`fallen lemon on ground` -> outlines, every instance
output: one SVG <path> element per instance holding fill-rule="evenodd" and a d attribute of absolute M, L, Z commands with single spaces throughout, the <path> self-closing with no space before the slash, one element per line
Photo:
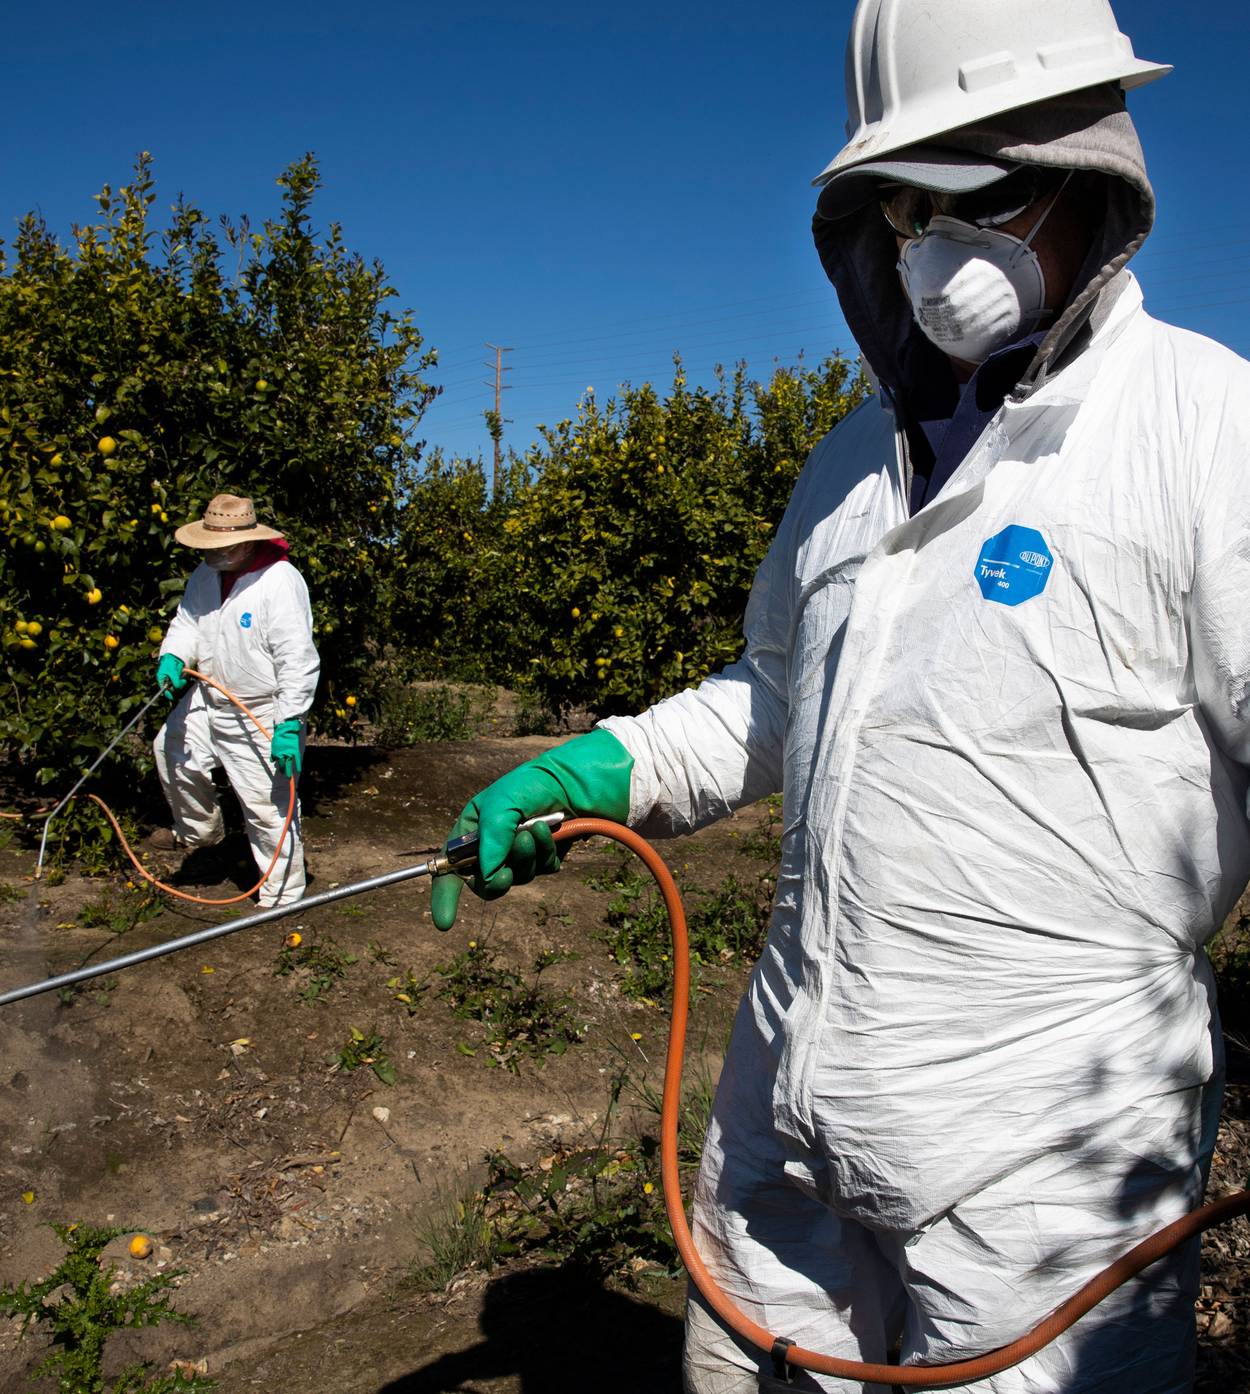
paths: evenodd
<path fill-rule="evenodd" d="M 129 1242 L 128 1249 L 132 1257 L 139 1259 L 146 1259 L 152 1252 L 152 1242 L 149 1237 L 143 1234 L 135 1234 Z"/>
<path fill-rule="evenodd" d="M 29 1190 L 22 1193 L 21 1198 L 24 1203 L 29 1205 L 34 1203 L 36 1196 L 34 1190 Z"/>
<path fill-rule="evenodd" d="M 299 932 L 292 931 L 285 936 L 284 945 L 288 948 L 297 948 L 302 942 L 302 936 Z"/>

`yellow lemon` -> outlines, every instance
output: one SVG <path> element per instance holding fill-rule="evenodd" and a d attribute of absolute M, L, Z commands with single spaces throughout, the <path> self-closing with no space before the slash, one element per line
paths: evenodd
<path fill-rule="evenodd" d="M 160 521 L 163 523 L 168 523 L 169 519 L 167 512 L 163 511 L 160 514 Z"/>
<path fill-rule="evenodd" d="M 26 632 L 33 637 L 37 637 L 42 631 L 42 625 L 38 620 L 27 622 Z"/>
<path fill-rule="evenodd" d="M 85 598 L 88 604 L 95 605 L 101 601 L 102 597 L 102 591 L 97 587 L 87 591 Z"/>
<path fill-rule="evenodd" d="M 70 518 L 62 513 L 52 518 L 51 525 L 54 530 L 61 531 L 67 531 L 72 525 Z"/>
<path fill-rule="evenodd" d="M 137 1259 L 146 1259 L 152 1252 L 152 1242 L 149 1237 L 143 1234 L 135 1234 L 129 1242 L 128 1248 L 131 1256 Z"/>
<path fill-rule="evenodd" d="M 619 638 L 623 637 L 624 631 L 623 627 L 617 626 L 614 630 L 614 635 Z"/>
<path fill-rule="evenodd" d="M 36 647 L 35 641 L 30 638 L 22 638 L 19 642 L 20 647 L 28 650 Z"/>
<path fill-rule="evenodd" d="M 17 620 L 14 626 L 16 632 L 20 635 L 27 633 L 29 627 L 27 622 L 23 620 Z"/>
<path fill-rule="evenodd" d="M 147 636 L 150 642 L 155 643 L 160 642 L 162 635 L 162 630 L 158 627 L 154 626 L 149 629 Z"/>
<path fill-rule="evenodd" d="M 50 464 L 54 467 L 60 466 L 63 460 L 63 455 L 59 452 L 51 456 Z"/>
<path fill-rule="evenodd" d="M 345 718 L 346 714 L 346 709 L 339 707 L 335 709 L 335 715 L 339 718 Z"/>
<path fill-rule="evenodd" d="M 21 1198 L 24 1204 L 33 1204 L 36 1198 L 36 1194 L 33 1190 L 29 1190 L 22 1193 Z"/>
<path fill-rule="evenodd" d="M 358 699 L 353 695 L 348 695 L 345 699 L 345 705 L 349 708 L 356 707 Z"/>
<path fill-rule="evenodd" d="M 109 634 L 104 637 L 104 645 L 106 649 L 112 651 L 119 647 L 120 641 L 116 636 Z"/>
<path fill-rule="evenodd" d="M 296 931 L 292 931 L 285 936 L 284 941 L 285 948 L 297 948 L 302 942 L 302 935 Z"/>
<path fill-rule="evenodd" d="M 156 502 L 151 505 L 151 511 L 153 515 L 158 515 L 163 511 L 160 503 Z"/>
<path fill-rule="evenodd" d="M 97 442 L 97 449 L 100 454 L 106 457 L 113 455 L 117 448 L 117 443 L 115 439 L 110 436 L 103 436 Z"/>
<path fill-rule="evenodd" d="M 579 618 L 581 614 L 580 607 L 574 606 L 571 610 L 571 616 L 575 619 Z"/>
<path fill-rule="evenodd" d="M 266 391 L 269 385 L 267 380 L 263 379 L 258 379 L 255 385 L 257 391 Z"/>

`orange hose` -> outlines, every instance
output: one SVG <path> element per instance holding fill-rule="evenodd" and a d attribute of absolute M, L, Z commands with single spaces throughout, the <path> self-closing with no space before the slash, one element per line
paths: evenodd
<path fill-rule="evenodd" d="M 795 1345 L 778 1346 L 785 1333 L 771 1333 L 741 1312 L 714 1281 L 695 1248 L 682 1201 L 678 1163 L 678 1122 L 689 991 L 689 954 L 686 919 L 676 883 L 660 855 L 636 832 L 604 818 L 568 818 L 552 835 L 556 843 L 593 835 L 605 836 L 627 847 L 644 862 L 659 887 L 671 923 L 674 961 L 673 1002 L 665 1068 L 661 1122 L 661 1168 L 666 1209 L 680 1256 L 697 1288 L 717 1314 L 733 1330 L 766 1353 L 777 1352 L 789 1365 L 850 1380 L 907 1387 L 941 1388 L 980 1380 L 1013 1366 L 1051 1342 L 1117 1288 L 1177 1246 L 1212 1226 L 1250 1211 L 1250 1191 L 1243 1190 L 1204 1205 L 1148 1237 L 1100 1273 L 1018 1340 L 973 1358 L 941 1364 L 901 1366 L 854 1361 L 815 1352 Z"/>
<path fill-rule="evenodd" d="M 115 816 L 102 799 L 93 793 L 88 795 L 104 812 L 129 860 L 141 877 L 158 889 L 181 900 L 204 905 L 230 905 L 248 899 L 259 891 L 272 874 L 280 856 L 295 814 L 297 795 L 296 777 L 292 774 L 289 780 L 289 799 L 286 817 L 271 860 L 260 880 L 247 891 L 225 898 L 211 898 L 192 895 L 156 878 L 142 864 L 129 845 Z M 202 681 L 221 693 L 247 716 L 266 739 L 271 739 L 272 734 L 243 702 L 215 680 L 196 670 L 184 668 L 184 675 Z"/>

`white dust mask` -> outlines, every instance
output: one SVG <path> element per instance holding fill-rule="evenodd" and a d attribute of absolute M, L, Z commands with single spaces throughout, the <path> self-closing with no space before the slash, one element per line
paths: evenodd
<path fill-rule="evenodd" d="M 980 364 L 990 353 L 1033 329 L 1047 311 L 1045 304 L 1046 287 L 1041 265 L 1030 245 L 1054 205 L 1059 193 L 1055 194 L 1023 240 L 994 228 L 982 228 L 945 214 L 932 216 L 922 235 L 905 243 L 897 265 L 917 323 L 929 339 L 950 357 Z"/>

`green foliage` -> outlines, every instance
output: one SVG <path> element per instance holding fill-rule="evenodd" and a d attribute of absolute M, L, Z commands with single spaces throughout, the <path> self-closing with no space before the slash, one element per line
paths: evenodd
<path fill-rule="evenodd" d="M 396 1080 L 396 1072 L 393 1064 L 386 1055 L 384 1039 L 375 1029 L 366 1034 L 354 1026 L 349 1029 L 349 1037 L 335 1059 L 335 1068 L 350 1072 L 367 1065 L 380 1081 L 392 1086 Z"/>
<path fill-rule="evenodd" d="M 710 389 L 689 389 L 680 362 L 667 398 L 648 385 L 627 388 L 604 408 L 588 393 L 574 419 L 543 430 L 543 441 L 505 469 L 489 499 L 481 463 L 435 460 L 415 488 L 401 521 L 399 544 L 407 594 L 396 597 L 396 635 L 424 661 L 526 691 L 554 711 L 583 706 L 599 712 L 634 711 L 705 676 L 738 656 L 745 598 L 802 463 L 813 445 L 867 394 L 866 382 L 845 359 L 833 356 L 818 368 L 778 369 L 767 384 L 749 381 L 742 367 Z"/>
<path fill-rule="evenodd" d="M 671 928 L 667 913 L 649 875 L 637 871 L 628 857 L 608 876 L 588 878 L 591 888 L 616 892 L 605 911 L 606 928 L 602 935 L 612 957 L 626 972 L 620 990 L 634 1000 L 655 1001 L 668 996 L 671 980 Z M 694 891 L 700 901 L 688 910 L 688 940 L 693 986 L 700 968 L 753 962 L 763 947 L 770 913 L 772 877 L 760 877 L 755 886 L 745 885 L 730 874 L 712 892 Z"/>
<path fill-rule="evenodd" d="M 120 935 L 161 914 L 163 907 L 160 898 L 150 886 L 129 881 L 124 887 L 106 887 L 103 894 L 98 898 L 85 902 L 77 917 L 79 925 L 89 928 L 103 928 L 115 935 Z"/>
<path fill-rule="evenodd" d="M 385 613 L 390 537 L 418 458 L 410 433 L 434 393 L 421 376 L 434 362 L 409 314 L 392 312 L 384 269 L 348 251 L 336 223 L 319 235 L 310 219 L 319 173 L 310 155 L 282 175 L 282 212 L 260 228 L 224 222 L 217 232 L 202 211 L 180 200 L 164 234 L 149 221 L 156 194 L 146 154 L 126 187 L 98 194 L 99 213 L 63 247 L 34 214 L 20 224 L 10 260 L 0 262 L 0 676 L 9 695 L 0 712 L 0 749 L 15 753 L 46 783 L 86 764 L 152 684 L 156 647 L 196 557 L 173 540 L 175 526 L 198 516 L 213 493 L 226 489 L 254 496 L 262 516 L 282 527 L 311 589 L 330 728 L 336 725 L 334 694 L 362 688 Z"/>
<path fill-rule="evenodd" d="M 482 718 L 482 698 L 475 702 L 473 695 L 463 689 L 436 684 L 424 687 L 388 687 L 380 697 L 377 743 L 390 749 L 428 741 L 460 741 L 470 739 L 480 727 Z"/>
<path fill-rule="evenodd" d="M 584 1026 L 576 1019 L 573 1001 L 565 995 L 547 995 L 538 988 L 542 973 L 563 956 L 553 952 L 541 953 L 534 962 L 532 983 L 526 984 L 518 973 L 497 964 L 494 951 L 471 942 L 469 949 L 434 970 L 443 980 L 434 995 L 450 1004 L 455 1016 L 478 1021 L 489 1029 L 485 1044 L 492 1062 L 516 1073 L 525 1058 L 540 1063 L 545 1055 L 560 1055 L 584 1036 Z M 461 1043 L 462 1053 L 475 1054 L 474 1047 Z"/>
<path fill-rule="evenodd" d="M 429 1256 L 424 1261 L 413 1265 L 409 1272 L 409 1280 L 423 1292 L 432 1292 L 443 1289 L 459 1274 L 475 1267 L 490 1272 L 500 1260 L 513 1250 L 487 1214 L 487 1198 L 479 1191 L 471 1191 L 450 1201 L 421 1222 L 417 1230 Z"/>
<path fill-rule="evenodd" d="M 192 1319 L 172 1309 L 170 1292 L 182 1270 L 171 1270 L 128 1286 L 113 1283 L 118 1271 L 111 1265 L 101 1267 L 101 1254 L 109 1242 L 123 1234 L 124 1230 L 73 1224 L 51 1226 L 67 1249 L 63 1259 L 50 1275 L 41 1280 L 19 1282 L 15 1288 L 0 1289 L 0 1314 L 21 1318 L 23 1335 L 33 1325 L 44 1330 L 53 1347 L 31 1377 L 55 1376 L 60 1394 L 173 1394 L 177 1391 L 209 1391 L 216 1382 L 177 1372 L 148 1378 L 149 1362 L 129 1364 L 116 1378 L 106 1379 L 103 1370 L 106 1344 L 115 1332 L 170 1322 L 191 1326 Z"/>
<path fill-rule="evenodd" d="M 359 960 L 356 955 L 338 949 L 331 937 L 327 936 L 323 939 L 305 940 L 295 945 L 286 942 L 279 952 L 277 965 L 274 970 L 274 976 L 294 976 L 303 983 L 298 996 L 306 1003 L 315 1002 L 324 997 L 337 982 L 346 976 L 348 968 Z"/>
<path fill-rule="evenodd" d="M 457 1274 L 473 1267 L 489 1270 L 506 1259 L 532 1253 L 546 1261 L 579 1269 L 597 1281 L 612 1275 L 634 1282 L 640 1265 L 672 1274 L 680 1264 L 663 1204 L 658 1137 L 660 1097 L 646 1082 L 636 1086 L 624 1069 L 613 1076 L 602 1134 L 584 1147 L 563 1147 L 536 1162 L 520 1163 L 498 1150 L 487 1155 L 488 1179 L 482 1190 L 460 1199 L 444 1213 L 428 1221 L 422 1236 L 432 1257 L 410 1275 L 426 1290 L 444 1286 Z M 699 1164 L 713 1093 L 710 1080 L 701 1076 L 684 1092 L 678 1116 L 679 1168 L 688 1177 Z M 630 1126 L 618 1132 L 614 1127 L 623 1097 L 633 1093 L 642 1107 L 628 1110 Z"/>

